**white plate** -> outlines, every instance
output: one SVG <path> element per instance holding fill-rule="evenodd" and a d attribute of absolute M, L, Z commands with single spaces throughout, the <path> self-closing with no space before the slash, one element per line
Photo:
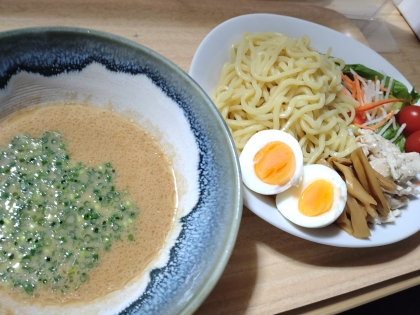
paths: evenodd
<path fill-rule="evenodd" d="M 366 46 L 355 40 L 340 33 L 320 25 L 291 17 L 269 14 L 252 14 L 237 17 L 224 22 L 212 30 L 204 39 L 199 46 L 193 58 L 189 73 L 208 94 L 218 82 L 223 64 L 230 60 L 230 48 L 232 44 L 240 39 L 243 32 L 279 32 L 294 38 L 300 37 L 306 34 L 311 38 L 311 46 L 324 54 L 331 45 L 332 55 L 341 58 L 348 64 L 360 63 L 378 71 L 382 71 L 403 83 L 411 90 L 412 87 L 399 71 L 378 54 Z M 283 217 L 276 208 L 273 196 L 263 196 L 252 192 L 244 186 L 244 205 L 264 220 L 289 233 L 307 240 L 323 244 L 341 247 L 372 247 L 395 243 L 412 235 L 420 230 L 420 199 L 412 199 L 407 207 L 402 210 L 402 214 L 395 222 L 371 227 L 371 239 L 356 239 L 334 225 L 319 229 L 313 229 L 303 228 L 293 224 Z"/>

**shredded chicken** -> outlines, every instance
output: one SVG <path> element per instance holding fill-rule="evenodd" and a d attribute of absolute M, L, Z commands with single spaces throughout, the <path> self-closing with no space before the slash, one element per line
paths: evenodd
<path fill-rule="evenodd" d="M 358 144 L 362 148 L 372 167 L 374 169 L 383 176 L 392 180 L 396 183 L 397 187 L 396 192 L 384 192 L 385 197 L 392 211 L 387 218 L 375 218 L 374 223 L 382 223 L 395 220 L 395 216 L 400 214 L 399 210 L 394 210 L 406 206 L 409 200 L 408 196 L 412 195 L 416 195 L 420 193 L 414 186 L 413 181 L 418 173 L 420 175 L 420 154 L 414 152 L 406 153 L 402 153 L 396 145 L 370 130 L 360 130 L 360 134 L 357 138 Z"/>
<path fill-rule="evenodd" d="M 367 221 L 374 224 L 380 224 L 393 222 L 397 219 L 395 218 L 401 214 L 401 211 L 398 209 L 395 210 L 391 210 L 387 216 L 381 216 L 374 218 L 370 216 L 367 217 Z"/>

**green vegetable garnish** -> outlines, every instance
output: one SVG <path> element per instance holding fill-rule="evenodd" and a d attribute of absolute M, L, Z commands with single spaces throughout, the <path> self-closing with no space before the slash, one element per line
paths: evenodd
<path fill-rule="evenodd" d="M 415 104 L 420 98 L 420 94 L 415 91 L 414 88 L 409 92 L 406 86 L 397 80 L 394 79 L 391 89 L 392 97 L 409 100 L 411 100 L 403 105 Z M 384 79 L 384 75 L 372 69 L 368 68 L 363 65 L 359 64 L 349 64 L 344 67 L 343 72 L 344 73 L 352 77 L 352 75 L 349 69 L 352 69 L 358 74 L 362 77 L 369 80 L 375 80 L 375 76 L 380 80 Z M 390 79 L 388 76 L 385 81 L 385 86 L 387 89 Z"/>
<path fill-rule="evenodd" d="M 405 137 L 401 134 L 394 142 L 400 150 L 402 152 L 406 151 L 405 150 L 405 141 L 406 141 Z"/>
<path fill-rule="evenodd" d="M 32 138 L 26 135 L 15 137 L 7 147 L 0 149 L 0 282 L 7 286 L 11 285 L 31 295 L 40 287 L 64 293 L 78 289 L 89 277 L 89 271 L 99 263 L 102 252 L 110 249 L 117 240 L 123 239 L 134 241 L 134 231 L 133 218 L 138 215 L 139 210 L 128 198 L 128 192 L 119 193 L 113 185 L 115 171 L 109 162 L 96 168 L 85 166 L 70 159 L 59 133 L 47 132 L 40 138 Z"/>
<path fill-rule="evenodd" d="M 381 134 L 383 138 L 387 139 L 388 140 L 392 140 L 396 135 L 400 127 L 400 125 L 396 124 L 396 128 L 392 128 L 394 127 L 391 125 Z M 405 137 L 401 134 L 393 141 L 394 144 L 398 146 L 401 152 L 404 152 Z M 382 126 L 376 130 L 376 133 L 380 133 L 385 126 L 386 125 Z"/>

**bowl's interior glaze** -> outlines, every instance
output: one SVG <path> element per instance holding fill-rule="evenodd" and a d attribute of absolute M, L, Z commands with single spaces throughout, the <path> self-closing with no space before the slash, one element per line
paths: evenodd
<path fill-rule="evenodd" d="M 195 310 L 215 284 L 226 264 L 235 241 L 242 208 L 241 185 L 235 149 L 226 126 L 212 103 L 203 91 L 179 68 L 149 49 L 119 37 L 98 32 L 71 28 L 37 28 L 12 31 L 0 34 L 0 118 L 21 108 L 56 101 L 85 101 L 117 111 L 139 123 L 157 139 L 173 164 L 179 192 L 179 221 L 168 239 L 168 245 L 151 269 L 146 278 L 140 279 L 95 306 L 95 312 L 121 312 L 127 314 L 161 314 L 190 313 Z M 23 310 L 33 313 L 29 306 L 22 306 Z M 80 306 L 82 310 L 87 310 L 86 306 Z M 53 313 L 56 308 L 49 308 Z M 8 304 L 12 310 L 14 305 Z"/>

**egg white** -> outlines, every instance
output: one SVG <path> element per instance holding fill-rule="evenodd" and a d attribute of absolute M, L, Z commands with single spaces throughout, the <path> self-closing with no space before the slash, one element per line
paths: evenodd
<path fill-rule="evenodd" d="M 298 225 L 309 228 L 319 228 L 324 227 L 334 222 L 341 214 L 345 206 L 347 198 L 347 190 L 345 182 L 342 179 L 337 172 L 324 165 L 313 164 L 304 166 L 303 171 L 303 177 L 301 183 L 298 187 L 293 187 L 281 193 L 276 196 L 276 205 L 281 214 L 290 221 Z M 322 179 L 328 181 L 334 186 L 333 198 L 333 202 L 330 210 L 320 215 L 311 217 L 303 215 L 298 209 L 298 205 L 299 199 L 304 190 L 313 182 Z"/>
<path fill-rule="evenodd" d="M 274 195 L 289 189 L 290 187 L 299 185 L 302 176 L 303 166 L 303 156 L 301 148 L 297 140 L 292 136 L 285 132 L 278 130 L 263 130 L 252 136 L 245 145 L 239 158 L 240 162 L 243 183 L 251 190 L 260 194 L 267 195 Z M 284 186 L 276 185 L 271 185 L 264 182 L 257 177 L 254 170 L 254 157 L 263 147 L 269 143 L 275 141 L 279 141 L 284 143 L 290 147 L 294 154 L 296 167 L 293 177 Z"/>

